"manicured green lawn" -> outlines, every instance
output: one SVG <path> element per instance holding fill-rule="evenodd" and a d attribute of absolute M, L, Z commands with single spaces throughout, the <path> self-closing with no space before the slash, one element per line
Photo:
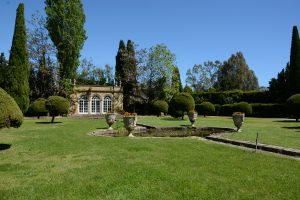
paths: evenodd
<path fill-rule="evenodd" d="M 60 123 L 53 124 L 43 123 L 45 119 L 38 120 L 26 120 L 20 129 L 0 129 L 0 144 L 11 144 L 11 148 L 0 151 L 0 199 L 299 199 L 300 183 L 300 161 L 270 154 L 256 153 L 213 143 L 189 138 L 136 138 L 118 137 L 114 138 L 106 137 L 95 137 L 85 134 L 93 130 L 106 127 L 104 120 L 78 119 L 57 119 Z M 198 125 L 221 125 L 232 126 L 228 119 L 208 118 L 198 120 Z M 155 119 L 139 117 L 140 121 L 151 122 Z M 163 120 L 162 125 L 177 123 L 176 121 Z M 250 124 L 250 118 L 243 130 Z M 220 120 L 220 124 L 215 123 Z"/>
<path fill-rule="evenodd" d="M 259 134 L 258 142 L 268 144 L 276 145 L 280 146 L 293 148 L 300 149 L 300 122 L 295 122 L 295 120 L 282 119 L 270 118 L 254 118 L 246 117 L 244 125 L 242 127 L 242 132 L 236 133 L 228 133 L 222 136 L 224 137 L 239 140 L 250 141 L 255 142 L 257 131 Z M 149 125 L 164 126 L 170 126 L 191 125 L 186 115 L 184 121 L 180 120 L 174 119 L 170 117 L 163 117 L 159 118 L 155 117 L 139 117 L 139 122 L 144 123 Z M 200 116 L 197 120 L 195 124 L 198 126 L 219 126 L 235 128 L 231 117 L 214 117 L 216 116 L 204 117 Z"/>

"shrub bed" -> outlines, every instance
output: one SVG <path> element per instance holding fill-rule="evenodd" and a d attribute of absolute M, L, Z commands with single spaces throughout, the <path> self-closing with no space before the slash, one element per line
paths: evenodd
<path fill-rule="evenodd" d="M 205 115 L 203 116 L 214 115 L 215 113 L 215 107 L 212 103 L 208 102 L 203 102 L 200 104 L 196 104 L 195 108 L 199 115 Z"/>

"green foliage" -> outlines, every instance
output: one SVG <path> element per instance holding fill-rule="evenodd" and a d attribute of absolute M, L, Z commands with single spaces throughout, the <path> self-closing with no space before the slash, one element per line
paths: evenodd
<path fill-rule="evenodd" d="M 281 69 L 283 70 L 277 74 L 277 78 L 272 78 L 269 82 L 269 90 L 271 95 L 276 102 L 283 102 L 286 100 L 288 91 L 287 84 L 287 70 L 289 67 L 289 63 L 287 63 L 287 65 L 285 69 Z"/>
<path fill-rule="evenodd" d="M 221 106 L 219 115 L 222 116 L 230 116 L 232 115 L 234 111 L 233 110 L 233 104 L 225 104 Z"/>
<path fill-rule="evenodd" d="M 14 32 L 12 44 L 10 52 L 9 62 L 9 66 L 6 72 L 4 81 L 2 86 L 5 91 L 13 97 L 23 113 L 25 113 L 29 106 L 29 84 L 28 80 L 29 74 L 29 63 L 27 49 L 27 43 L 25 22 L 24 13 L 24 4 L 20 3 L 17 9 L 17 12 Z"/>
<path fill-rule="evenodd" d="M 190 86 L 186 85 L 183 90 L 183 92 L 189 93 L 192 94 L 193 92 L 192 88 Z"/>
<path fill-rule="evenodd" d="M 195 107 L 195 108 L 198 113 L 198 114 L 206 116 L 213 115 L 215 112 L 215 107 L 212 103 L 208 102 L 202 102 L 201 104 L 197 104 Z"/>
<path fill-rule="evenodd" d="M 37 116 L 45 115 L 49 112 L 48 111 L 46 108 L 46 102 L 47 100 L 43 98 L 40 98 L 36 100 L 32 103 L 31 108 L 33 112 L 33 114 L 35 114 Z"/>
<path fill-rule="evenodd" d="M 115 77 L 116 85 L 121 86 L 122 81 L 124 78 L 124 69 L 126 62 L 126 54 L 127 52 L 124 41 L 120 39 L 118 51 L 116 57 L 115 73 Z"/>
<path fill-rule="evenodd" d="M 188 93 L 179 93 L 174 95 L 170 102 L 169 108 L 169 112 L 171 116 L 176 118 L 181 117 L 183 118 L 184 114 L 184 112 L 187 112 L 195 109 L 195 103 L 193 97 Z"/>
<path fill-rule="evenodd" d="M 286 117 L 286 108 L 285 104 L 273 104 L 257 103 L 253 103 L 252 105 L 251 103 L 252 109 L 253 111 L 252 116 L 257 117 Z"/>
<path fill-rule="evenodd" d="M 289 95 L 300 93 L 300 81 L 299 83 L 300 77 L 300 42 L 298 30 L 296 25 L 295 27 L 294 25 L 293 29 L 291 46 L 290 61 L 289 66 L 287 69 L 287 83 Z"/>
<path fill-rule="evenodd" d="M 138 54 L 139 65 L 138 66 L 138 72 L 139 76 L 138 79 L 142 86 L 144 90 L 149 102 L 150 102 L 157 98 L 164 99 L 169 102 L 173 94 L 175 94 L 174 88 L 172 88 L 172 79 L 174 70 L 176 66 L 176 56 L 168 49 L 166 45 L 162 44 L 157 45 L 152 47 L 148 50 L 144 49 L 142 52 Z"/>
<path fill-rule="evenodd" d="M 158 115 L 159 117 L 160 113 L 166 113 L 164 114 L 168 113 L 168 110 L 169 106 L 167 102 L 162 100 L 158 100 L 154 101 L 153 105 L 153 109 L 154 113 Z"/>
<path fill-rule="evenodd" d="M 222 104 L 220 105 L 226 104 L 230 104 L 239 102 L 243 101 L 251 103 L 267 103 L 279 101 L 279 99 L 274 96 L 268 91 L 246 91 L 244 92 L 240 90 L 232 90 L 234 91 L 218 92 L 200 92 L 194 93 L 192 94 L 195 100 L 196 104 L 200 104 L 204 101 L 208 101 L 213 103 L 214 104 Z"/>
<path fill-rule="evenodd" d="M 215 115 L 220 115 L 220 113 L 221 105 L 219 104 L 214 104 L 215 110 Z"/>
<path fill-rule="evenodd" d="M 4 53 L 1 53 L 0 58 L 0 87 L 3 87 L 4 88 L 5 81 L 7 76 L 6 74 L 8 70 L 8 62 L 5 57 Z"/>
<path fill-rule="evenodd" d="M 232 55 L 227 61 L 225 61 L 218 72 L 218 76 L 216 84 L 215 83 L 216 88 L 222 91 L 237 89 L 242 90 L 258 90 L 258 81 L 255 75 L 254 71 L 250 70 L 242 53 L 240 52 L 236 52 L 238 53 Z"/>
<path fill-rule="evenodd" d="M 300 94 L 295 94 L 288 98 L 288 99 L 286 103 L 287 113 L 292 116 L 297 120 L 295 121 L 299 121 L 300 113 Z"/>
<path fill-rule="evenodd" d="M 6 92 L 1 87 L 0 89 L 0 129 L 6 127 L 16 127 L 16 128 L 20 127 L 23 121 L 23 115 L 19 107 L 13 98 Z"/>
<path fill-rule="evenodd" d="M 215 84 L 217 80 L 217 75 L 222 63 L 219 61 L 211 62 L 213 61 L 208 61 L 203 64 L 204 65 L 198 64 L 199 65 L 194 65 L 192 69 L 188 69 L 186 75 L 186 81 L 194 90 L 195 91 L 206 91 L 214 87 Z"/>
<path fill-rule="evenodd" d="M 248 116 L 252 114 L 252 107 L 249 103 L 245 102 L 238 102 L 240 103 L 235 103 L 233 106 L 233 112 L 241 112 L 245 113 L 246 117 L 248 114 Z"/>
<path fill-rule="evenodd" d="M 54 117 L 57 116 L 61 114 L 67 114 L 70 106 L 70 104 L 68 100 L 62 97 L 58 96 L 51 96 L 47 99 L 46 104 L 46 108 L 49 112 L 52 117 L 52 124 L 54 121 Z"/>
<path fill-rule="evenodd" d="M 46 5 L 45 10 L 47 15 L 47 19 L 46 26 L 49 32 L 50 37 L 56 47 L 57 51 L 57 58 L 59 62 L 59 76 L 61 81 L 65 79 L 74 79 L 76 75 L 76 71 L 79 64 L 80 50 L 81 50 L 86 39 L 86 32 L 84 28 L 85 18 L 83 7 L 81 0 L 45 0 Z"/>

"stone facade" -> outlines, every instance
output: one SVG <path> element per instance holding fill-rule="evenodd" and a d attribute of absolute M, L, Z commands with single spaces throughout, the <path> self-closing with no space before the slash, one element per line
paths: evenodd
<path fill-rule="evenodd" d="M 96 86 L 76 85 L 74 88 L 74 94 L 71 95 L 71 99 L 70 114 L 74 116 L 87 115 L 99 115 L 104 114 L 108 112 L 117 112 L 123 110 L 123 92 L 121 88 L 116 86 Z"/>

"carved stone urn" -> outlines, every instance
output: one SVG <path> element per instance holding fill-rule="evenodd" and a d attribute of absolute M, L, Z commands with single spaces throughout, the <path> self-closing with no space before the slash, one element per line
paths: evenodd
<path fill-rule="evenodd" d="M 114 113 L 107 113 L 105 116 L 106 122 L 109 126 L 108 130 L 113 130 L 112 126 L 114 123 L 116 119 L 116 114 Z"/>
<path fill-rule="evenodd" d="M 239 132 L 242 130 L 240 129 L 244 122 L 245 114 L 240 112 L 236 112 L 232 114 L 233 118 L 234 124 L 237 128 L 237 132 Z"/>
<path fill-rule="evenodd" d="M 128 137 L 129 136 L 130 137 L 134 137 L 134 134 L 133 136 L 132 131 L 135 129 L 136 125 L 137 119 L 136 115 L 131 115 L 127 116 L 123 116 L 123 118 L 124 126 L 129 133 Z"/>
<path fill-rule="evenodd" d="M 191 122 L 192 127 L 195 127 L 195 124 L 194 124 L 197 118 L 198 114 L 198 113 L 194 111 L 189 111 L 191 112 L 188 112 L 189 121 Z"/>

